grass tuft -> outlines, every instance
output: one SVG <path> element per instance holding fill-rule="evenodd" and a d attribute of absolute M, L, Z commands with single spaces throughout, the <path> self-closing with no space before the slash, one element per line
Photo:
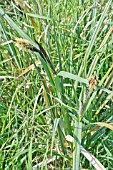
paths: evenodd
<path fill-rule="evenodd" d="M 0 133 L 0 170 L 20 169 L 34 170 L 61 169 L 65 170 L 94 169 L 109 170 L 113 168 L 113 144 L 112 140 L 113 132 L 113 61 L 112 34 L 113 30 L 112 21 L 113 5 L 112 0 L 104 1 L 65 1 L 67 0 L 55 1 L 46 0 L 38 1 L 24 1 L 20 0 L 10 1 L 6 0 L 5 2 L 0 2 L 0 93 Z M 14 44 L 19 39 L 19 45 Z"/>

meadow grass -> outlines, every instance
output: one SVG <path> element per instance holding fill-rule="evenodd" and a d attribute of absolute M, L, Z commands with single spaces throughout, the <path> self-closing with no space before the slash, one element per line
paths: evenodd
<path fill-rule="evenodd" d="M 52 1 L 48 0 L 32 1 L 28 0 L 24 1 L 20 0 L 0 1 L 0 94 L 0 132 L 0 170 L 18 169 L 19 170 L 49 170 L 53 169 L 62 170 L 71 170 L 94 169 L 109 170 L 113 169 L 113 78 L 113 25 L 113 4 L 112 0 L 105 1 L 99 0 L 88 1 L 80 0 L 75 1 L 61 0 L 56 0 Z M 47 54 L 51 62 L 48 62 L 47 57 L 41 57 L 40 53 L 32 50 L 34 48 L 40 51 L 40 47 L 36 40 L 41 45 Z M 28 44 L 23 43 L 20 50 L 17 46 L 16 38 L 21 38 L 28 41 Z"/>

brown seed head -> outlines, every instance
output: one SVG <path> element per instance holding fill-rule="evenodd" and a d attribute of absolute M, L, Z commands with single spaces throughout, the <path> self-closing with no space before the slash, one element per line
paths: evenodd
<path fill-rule="evenodd" d="M 94 75 L 90 77 L 89 80 L 89 88 L 92 89 L 96 89 L 97 85 L 97 81 L 96 76 L 95 77 Z"/>

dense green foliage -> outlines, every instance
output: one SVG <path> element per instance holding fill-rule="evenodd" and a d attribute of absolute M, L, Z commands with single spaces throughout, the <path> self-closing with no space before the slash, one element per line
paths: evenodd
<path fill-rule="evenodd" d="M 113 129 L 112 125 L 113 121 L 113 34 L 113 4 L 112 0 L 107 1 L 97 0 L 90 1 L 82 0 L 39 0 L 35 1 L 28 0 L 24 1 L 20 0 L 0 1 L 0 92 L 0 133 L 0 170 L 8 170 L 10 169 L 17 170 L 55 169 L 59 170 L 63 169 L 67 170 L 71 169 L 75 170 L 82 169 L 94 169 L 93 165 L 87 159 L 80 151 L 80 143 L 88 151 L 98 159 L 105 168 L 109 170 L 113 169 Z M 39 45 L 34 41 L 37 40 L 48 54 L 57 74 L 54 74 L 50 64 L 45 60 L 41 56 L 38 52 L 30 51 L 27 45 L 26 50 L 17 48 L 16 44 L 13 40 L 16 38 L 22 38 L 28 40 L 30 44 L 39 50 Z M 67 135 L 74 136 L 74 142 L 70 142 L 65 139 Z"/>

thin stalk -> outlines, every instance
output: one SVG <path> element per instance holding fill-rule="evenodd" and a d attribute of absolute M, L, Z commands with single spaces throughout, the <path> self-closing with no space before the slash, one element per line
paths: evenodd
<path fill-rule="evenodd" d="M 79 170 L 80 168 L 79 169 L 80 159 L 80 149 L 81 139 L 82 127 L 82 123 L 80 122 L 75 121 L 75 126 L 74 133 L 73 137 L 74 136 L 73 151 L 73 170 Z"/>

